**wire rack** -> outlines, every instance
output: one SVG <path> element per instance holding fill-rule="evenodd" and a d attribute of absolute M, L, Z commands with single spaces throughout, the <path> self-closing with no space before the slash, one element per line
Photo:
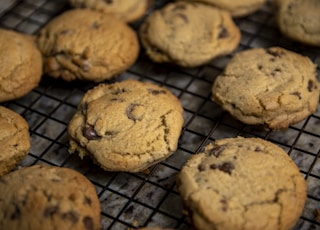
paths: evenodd
<path fill-rule="evenodd" d="M 233 119 L 210 99 L 211 86 L 215 78 L 222 70 L 233 54 L 218 58 L 201 67 L 189 69 L 167 65 L 155 64 L 148 59 L 142 49 L 138 60 L 130 69 L 119 75 L 116 81 L 120 81 L 129 78 L 144 81 L 150 81 L 168 88 L 180 99 L 185 110 L 184 115 L 185 121 L 179 143 L 178 150 L 168 159 L 152 167 L 148 173 L 128 173 L 106 172 L 95 165 L 88 159 L 81 160 L 78 156 L 68 154 L 68 146 L 67 125 L 76 110 L 78 104 L 85 92 L 94 86 L 94 83 L 82 82 L 66 82 L 43 76 L 40 85 L 23 98 L 2 104 L 20 114 L 27 120 L 30 127 L 31 141 L 31 148 L 30 153 L 21 163 L 22 167 L 37 164 L 47 164 L 72 168 L 84 174 L 95 185 L 101 204 L 101 215 L 102 229 L 124 229 L 148 226 L 168 227 L 178 229 L 191 229 L 182 212 L 183 206 L 175 185 L 175 177 L 187 159 L 193 154 L 197 153 L 204 145 L 213 140 L 241 135 L 247 137 L 258 137 L 271 141 L 284 149 L 300 168 L 301 173 L 308 182 L 308 195 L 305 207 L 302 215 L 294 229 L 320 229 L 320 105 L 316 112 L 301 122 L 281 131 L 266 131 L 245 125 Z M 303 45 L 290 40 L 280 34 L 275 24 L 271 1 L 267 1 L 264 7 L 256 13 L 244 18 L 234 20 L 242 31 L 242 39 L 237 51 L 254 47 L 281 46 L 310 57 L 312 61 L 320 65 L 320 49 Z M 71 9 L 66 0 L 24 0 L 6 1 L 2 0 L 0 10 L 0 27 L 10 29 L 29 34 L 34 34 L 51 19 L 66 10 Z M 153 10 L 165 4 L 169 1 L 161 0 L 156 2 Z M 136 30 L 141 21 L 131 25 Z"/>

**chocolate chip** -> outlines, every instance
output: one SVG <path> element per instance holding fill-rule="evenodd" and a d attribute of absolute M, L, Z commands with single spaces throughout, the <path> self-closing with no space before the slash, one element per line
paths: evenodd
<path fill-rule="evenodd" d="M 73 223 L 74 224 L 78 222 L 79 218 L 79 214 L 76 212 L 72 210 L 69 211 L 64 213 L 62 213 L 61 217 L 63 218 L 61 219 L 67 220 Z"/>
<path fill-rule="evenodd" d="M 221 39 L 229 37 L 229 33 L 227 29 L 222 25 L 220 25 L 219 28 L 220 31 L 218 35 L 218 39 Z"/>
<path fill-rule="evenodd" d="M 259 70 L 262 70 L 263 66 L 259 64 L 257 65 L 259 66 L 257 66 Z"/>
<path fill-rule="evenodd" d="M 302 99 L 301 94 L 300 92 L 294 92 L 290 94 L 296 96 L 297 96 L 300 101 Z"/>
<path fill-rule="evenodd" d="M 86 230 L 93 230 L 94 228 L 94 223 L 92 217 L 88 216 L 85 216 L 82 221 L 84 225 Z"/>
<path fill-rule="evenodd" d="M 104 0 L 105 3 L 109 4 L 113 3 L 113 0 Z"/>
<path fill-rule="evenodd" d="M 137 104 L 131 104 L 127 107 L 126 112 L 128 119 L 135 121 L 137 120 L 141 120 L 141 118 L 139 118 L 135 117 L 132 113 L 136 106 L 140 106 Z"/>
<path fill-rule="evenodd" d="M 97 140 L 101 138 L 96 132 L 94 129 L 94 127 L 90 125 L 86 125 L 83 129 L 82 132 L 84 137 L 85 137 L 89 140 Z"/>
<path fill-rule="evenodd" d="M 221 199 L 220 202 L 222 205 L 222 211 L 226 212 L 227 210 L 227 200 L 225 199 Z"/>
<path fill-rule="evenodd" d="M 217 169 L 224 172 L 229 174 L 230 175 L 231 175 L 231 171 L 234 169 L 234 165 L 232 163 L 228 162 L 224 162 L 224 163 L 220 165 L 212 164 L 210 165 L 210 169 L 214 169 L 213 170 Z"/>
<path fill-rule="evenodd" d="M 256 152 L 261 152 L 263 150 L 258 146 L 253 150 Z"/>
<path fill-rule="evenodd" d="M 87 205 L 91 206 L 92 202 L 90 198 L 86 196 L 84 196 L 84 200 L 83 203 Z"/>
<path fill-rule="evenodd" d="M 307 88 L 309 92 L 312 92 L 314 88 L 315 90 L 317 88 L 314 82 L 315 81 L 309 80 L 308 83 L 308 87 Z"/>
<path fill-rule="evenodd" d="M 153 95 L 166 94 L 166 91 L 165 90 L 161 90 L 147 89 L 148 93 L 149 93 Z"/>
<path fill-rule="evenodd" d="M 281 72 L 281 69 L 279 68 L 275 68 L 271 73 L 272 76 L 275 76 L 277 72 Z"/>
<path fill-rule="evenodd" d="M 43 216 L 47 218 L 47 217 L 51 217 L 58 212 L 59 207 L 57 206 L 49 206 L 45 208 L 43 214 Z"/>
<path fill-rule="evenodd" d="M 14 210 L 10 217 L 11 220 L 15 220 L 20 218 L 21 214 L 21 211 L 19 207 L 15 204 L 14 205 Z"/>
<path fill-rule="evenodd" d="M 209 150 L 208 154 L 211 156 L 212 155 L 218 158 L 223 150 L 224 150 L 224 146 L 217 146 L 213 147 L 213 148 Z"/>
<path fill-rule="evenodd" d="M 203 164 L 199 164 L 198 167 L 198 169 L 200 172 L 205 171 L 205 166 Z"/>

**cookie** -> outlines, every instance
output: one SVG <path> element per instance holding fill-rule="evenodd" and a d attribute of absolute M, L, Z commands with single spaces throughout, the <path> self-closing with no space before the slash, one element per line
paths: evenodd
<path fill-rule="evenodd" d="M 153 0 L 129 0 L 131 1 L 125 0 L 69 0 L 70 6 L 78 8 L 87 8 L 104 12 L 105 13 L 110 13 L 114 14 L 118 18 L 126 22 L 133 22 L 141 18 L 153 4 Z"/>
<path fill-rule="evenodd" d="M 143 46 L 148 56 L 154 61 L 159 63 L 164 62 L 173 63 L 185 67 L 195 67 L 205 64 L 218 56 L 227 54 L 233 51 L 239 44 L 241 35 L 239 29 L 234 23 L 229 13 L 223 10 L 199 3 L 175 2 L 168 4 L 162 8 L 155 11 L 150 15 L 146 19 L 139 28 L 139 35 Z"/>
<path fill-rule="evenodd" d="M 30 148 L 30 142 L 29 127 L 26 121 L 22 116 L 15 112 L 0 105 L 0 130 L 1 128 L 0 137 L 0 176 L 1 176 L 7 173 L 15 167 L 17 163 L 21 161 L 29 152 Z"/>
<path fill-rule="evenodd" d="M 141 82 L 134 80 L 125 80 L 125 81 L 109 84 L 101 84 L 88 91 L 81 100 L 77 111 L 68 125 L 68 131 L 70 138 L 70 147 L 69 151 L 73 153 L 77 152 L 82 157 L 88 155 L 99 165 L 104 169 L 108 171 L 118 171 L 137 172 L 142 171 L 168 157 L 176 151 L 179 137 L 183 123 L 183 109 L 179 100 L 167 89 L 148 82 Z"/>
<path fill-rule="evenodd" d="M 243 17 L 251 14 L 258 10 L 265 4 L 266 0 L 244 0 L 240 1 L 220 0 L 184 0 L 186 1 L 197 2 L 201 2 L 215 6 L 226 10 L 230 12 L 233 17 Z"/>
<path fill-rule="evenodd" d="M 0 57 L 0 67 L 1 71 L 0 78 L 0 102 L 8 101 L 20 98 L 27 94 L 39 84 L 42 74 L 42 57 L 34 42 L 34 39 L 29 35 L 16 32 L 12 30 L 0 29 L 0 48 L 1 52 Z"/>
<path fill-rule="evenodd" d="M 89 180 L 81 174 L 71 169 L 50 166 L 36 165 L 17 170 L 4 176 L 0 180 L 0 205 L 2 212 L 0 212 L 0 229 L 21 230 L 21 229 L 28 230 L 43 229 L 50 230 L 63 229 L 86 230 L 96 230 L 100 229 L 100 205 L 95 188 Z"/>
<path fill-rule="evenodd" d="M 196 229 L 232 230 L 237 229 L 247 230 L 252 229 L 292 229 L 302 213 L 306 199 L 306 183 L 295 164 L 283 149 L 270 142 L 256 138 L 244 138 L 238 137 L 218 140 L 212 144 L 208 144 L 203 151 L 192 156 L 182 168 L 177 177 L 177 187 L 185 205 L 187 213 Z"/>
<path fill-rule="evenodd" d="M 268 129 L 285 129 L 290 125 L 299 122 L 304 119 L 315 111 L 318 105 L 319 99 L 319 83 L 316 76 L 316 67 L 309 58 L 280 47 L 273 47 L 269 48 L 254 48 L 239 52 L 227 64 L 222 74 L 217 77 L 213 84 L 212 91 L 212 99 L 220 105 L 234 117 L 246 124 L 262 126 Z"/>
<path fill-rule="evenodd" d="M 99 82 L 112 78 L 129 68 L 135 61 L 139 52 L 139 45 L 137 36 L 134 30 L 129 27 L 126 23 L 116 18 L 112 15 L 108 15 L 100 12 L 86 9 L 74 9 L 65 12 L 52 20 L 45 27 L 41 29 L 37 36 L 37 41 L 39 48 L 43 55 L 44 59 L 44 73 L 55 78 L 61 78 L 67 81 L 77 80 L 83 80 Z"/>
<path fill-rule="evenodd" d="M 279 29 L 283 34 L 292 39 L 299 42 L 320 47 L 320 2 L 317 0 L 276 0 L 274 2 L 276 6 L 276 19 Z"/>

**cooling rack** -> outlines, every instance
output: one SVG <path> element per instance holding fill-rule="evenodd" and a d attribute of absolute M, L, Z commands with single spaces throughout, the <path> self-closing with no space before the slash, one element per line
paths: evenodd
<path fill-rule="evenodd" d="M 293 229 L 320 229 L 320 108 L 313 114 L 304 120 L 282 131 L 268 131 L 245 125 L 233 119 L 217 105 L 210 100 L 211 85 L 215 78 L 222 70 L 233 54 L 218 58 L 203 66 L 196 68 L 188 69 L 165 65 L 152 63 L 141 50 L 139 58 L 131 68 L 118 76 L 115 81 L 119 81 L 130 78 L 145 81 L 150 81 L 168 88 L 180 99 L 185 110 L 184 115 L 185 121 L 179 143 L 178 150 L 169 158 L 151 168 L 148 173 L 128 173 L 106 172 L 95 165 L 88 159 L 81 160 L 78 156 L 68 154 L 68 146 L 67 125 L 74 113 L 80 100 L 86 91 L 94 86 L 92 82 L 66 82 L 43 76 L 40 85 L 23 98 L 1 104 L 23 115 L 30 127 L 31 143 L 30 153 L 21 163 L 22 167 L 37 164 L 47 164 L 72 168 L 84 174 L 95 185 L 101 204 L 101 213 L 102 229 L 127 229 L 148 226 L 168 227 L 178 229 L 191 229 L 182 212 L 183 206 L 175 186 L 175 176 L 188 158 L 202 149 L 204 145 L 213 140 L 241 135 L 247 137 L 259 137 L 270 141 L 282 147 L 296 163 L 308 184 L 307 199 L 303 214 Z M 320 49 L 300 44 L 290 40 L 280 34 L 275 24 L 271 1 L 270 0 L 257 12 L 247 17 L 235 20 L 242 33 L 242 39 L 237 51 L 254 47 L 280 46 L 308 56 L 314 62 L 320 66 Z M 34 34 L 51 19 L 62 12 L 71 8 L 66 0 L 18 0 L 12 1 L 1 1 L 0 12 L 0 27 L 14 30 L 29 34 Z M 164 0 L 155 1 L 154 10 L 169 2 Z M 136 30 L 141 21 L 131 25 Z"/>

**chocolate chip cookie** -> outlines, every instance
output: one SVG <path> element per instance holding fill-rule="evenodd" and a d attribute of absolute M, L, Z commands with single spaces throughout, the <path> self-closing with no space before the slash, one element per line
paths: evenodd
<path fill-rule="evenodd" d="M 207 5 L 199 3 L 190 3 L 177 1 L 168 4 L 162 8 L 155 11 L 150 15 L 146 19 L 140 27 L 139 32 L 142 44 L 148 56 L 155 62 L 165 62 L 174 63 L 181 66 L 188 67 L 194 67 L 202 65 L 208 62 L 219 55 L 224 55 L 233 51 L 239 44 L 241 35 L 239 29 L 234 23 L 229 12 Z"/>
<path fill-rule="evenodd" d="M 243 17 L 253 13 L 263 6 L 265 4 L 266 0 L 243 0 L 239 1 L 221 0 L 185 0 L 188 1 L 194 1 L 203 2 L 229 11 L 233 17 Z"/>
<path fill-rule="evenodd" d="M 276 18 L 278 26 L 281 32 L 285 35 L 292 39 L 303 43 L 320 47 L 320 2 L 317 0 L 275 0 L 276 10 Z"/>
<path fill-rule="evenodd" d="M 137 20 L 141 18 L 153 4 L 153 0 L 97 0 L 69 0 L 69 2 L 72 7 L 83 8 L 87 8 L 100 11 L 106 13 L 110 13 L 114 14 L 118 18 L 126 22 L 132 22 Z"/>
<path fill-rule="evenodd" d="M 24 158 L 29 152 L 30 148 L 30 144 L 29 127 L 26 121 L 22 116 L 15 112 L 0 105 L 0 154 L 0 176 L 4 175 L 14 168 L 18 162 Z"/>
<path fill-rule="evenodd" d="M 96 163 L 100 165 L 103 169 L 110 171 L 120 171 L 135 172 L 142 171 L 152 165 L 170 156 L 177 148 L 178 141 L 183 123 L 183 109 L 179 100 L 167 89 L 148 82 L 141 82 L 134 80 L 127 80 L 111 84 L 101 84 L 88 91 L 82 99 L 74 116 L 70 122 L 68 127 L 68 131 L 70 138 L 70 153 L 76 152 L 82 157 L 87 155 L 93 158 Z"/>
<path fill-rule="evenodd" d="M 89 180 L 81 174 L 71 169 L 50 166 L 36 165 L 17 170 L 4 176 L 0 180 L 0 206 L 2 211 L 0 213 L 0 229 L 21 230 L 27 230 L 44 229 L 49 230 L 64 229 L 87 230 L 96 230 L 100 229 L 100 205 L 95 188 Z"/>
<path fill-rule="evenodd" d="M 27 94 L 39 84 L 42 74 L 42 59 L 41 54 L 34 43 L 34 39 L 29 35 L 18 32 L 12 30 L 0 29 L 0 67 L 1 71 L 0 76 L 0 102 L 3 102 L 20 98 Z"/>
<path fill-rule="evenodd" d="M 134 30 L 129 27 L 126 23 L 109 14 L 108 15 L 100 12 L 87 9 L 74 9 L 65 12 L 55 18 L 42 28 L 37 36 L 37 41 L 39 48 L 43 55 L 44 59 L 44 73 L 55 78 L 61 78 L 67 81 L 70 81 L 78 79 L 99 82 L 109 79 L 124 71 L 134 63 L 138 55 L 139 49 L 139 45 L 137 36 Z"/>
<path fill-rule="evenodd" d="M 238 229 L 246 230 L 253 229 L 291 229 L 299 218 L 302 213 L 306 199 L 306 183 L 295 164 L 283 149 L 270 142 L 256 138 L 243 138 L 239 137 L 219 140 L 212 144 L 208 144 L 203 151 L 191 157 L 183 167 L 177 178 L 177 187 L 185 205 L 186 212 L 197 229 L 233 230 Z"/>
<path fill-rule="evenodd" d="M 246 124 L 263 126 L 270 129 L 285 129 L 290 125 L 299 122 L 304 119 L 315 111 L 318 105 L 319 99 L 319 83 L 316 76 L 316 65 L 309 58 L 280 47 L 272 47 L 270 48 L 254 48 L 237 53 L 230 61 L 225 68 L 222 74 L 218 76 L 213 84 L 212 91 L 212 99 L 219 104 L 234 117 Z"/>

